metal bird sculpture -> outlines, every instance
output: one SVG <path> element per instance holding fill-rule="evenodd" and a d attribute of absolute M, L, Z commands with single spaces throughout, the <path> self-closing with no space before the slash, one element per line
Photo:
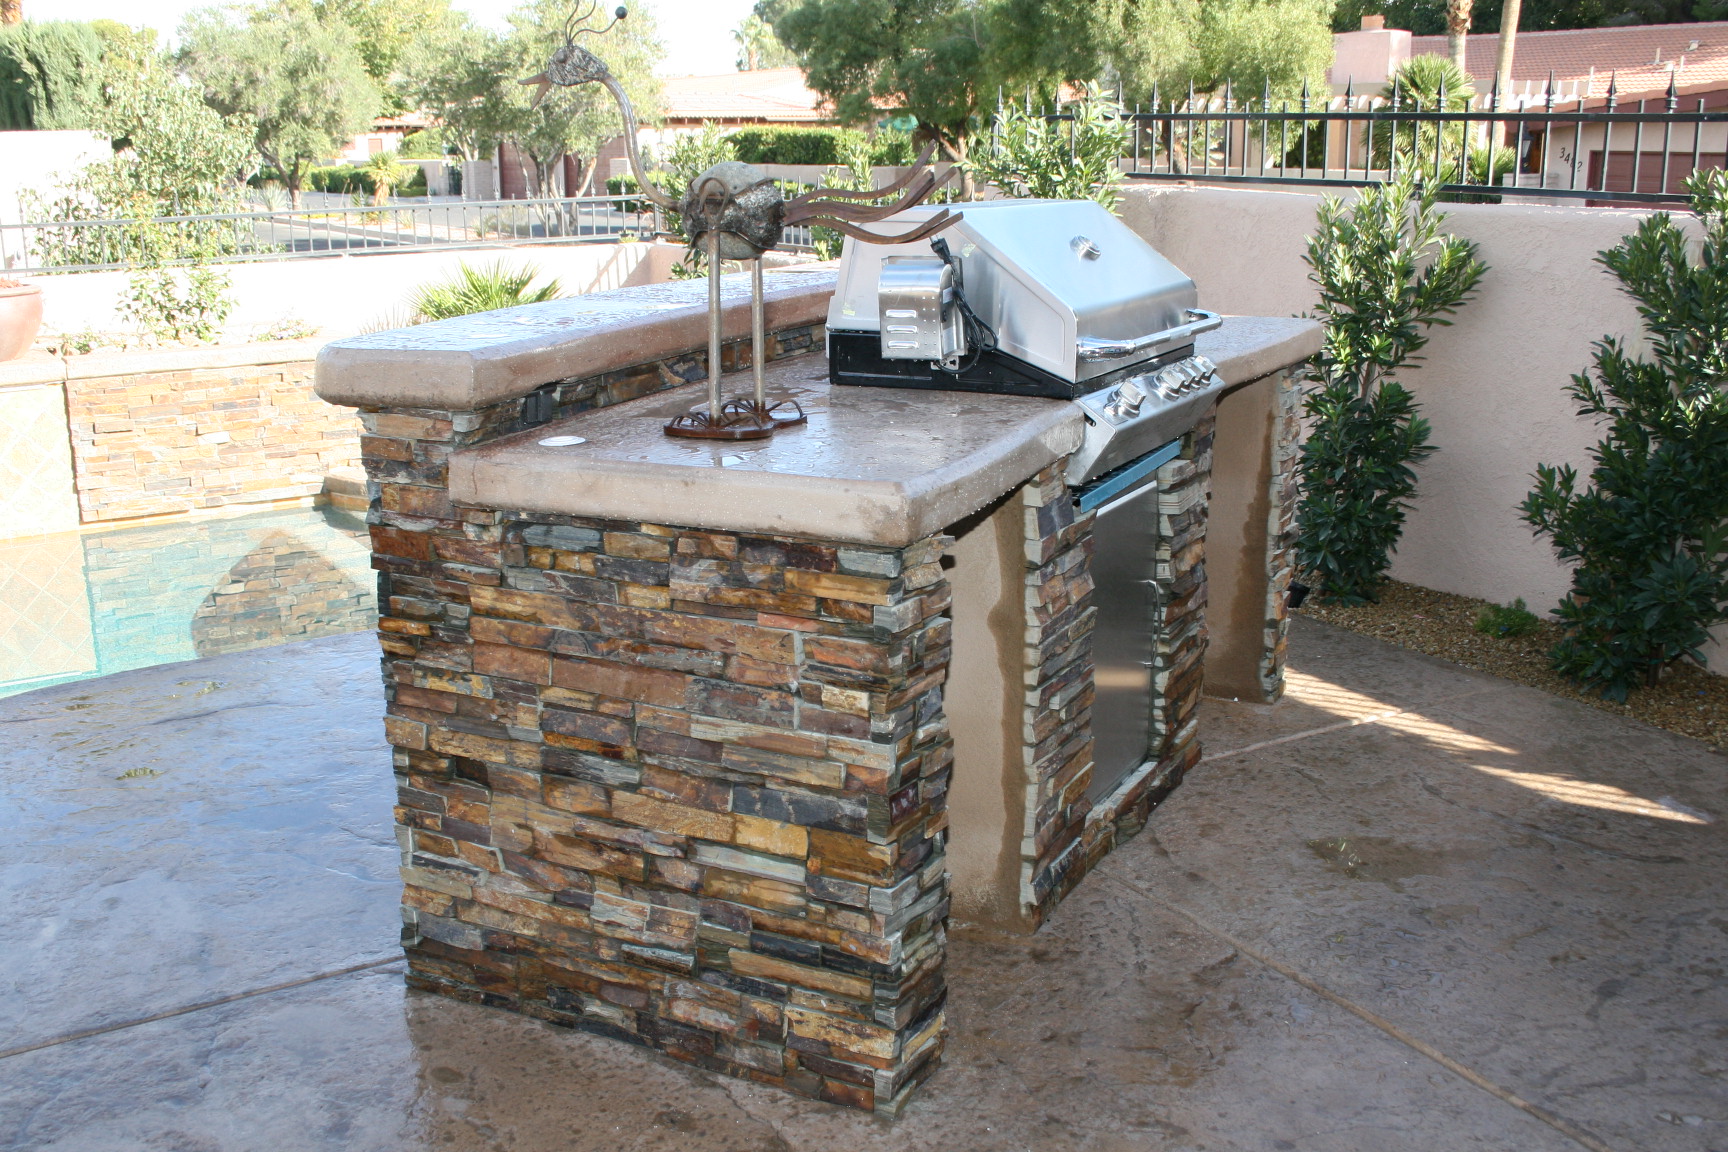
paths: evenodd
<path fill-rule="evenodd" d="M 708 262 L 709 294 L 708 405 L 682 414 L 664 427 L 673 436 L 726 440 L 763 439 L 779 428 L 805 423 L 803 410 L 790 399 L 769 404 L 765 395 L 765 319 L 762 256 L 778 247 L 786 227 L 804 224 L 826 226 L 865 243 L 892 244 L 916 242 L 944 229 L 958 217 L 944 209 L 906 232 L 890 235 L 874 234 L 861 226 L 883 220 L 924 201 L 942 182 L 929 167 L 935 144 L 927 146 L 904 177 L 885 188 L 862 191 L 818 187 L 787 201 L 776 182 L 760 169 L 736 160 L 716 164 L 693 179 L 681 199 L 675 199 L 648 178 L 641 159 L 635 113 L 629 97 L 601 59 L 575 42 L 581 34 L 601 35 L 629 15 L 621 4 L 604 29 L 585 26 L 599 8 L 598 0 L 579 0 L 565 24 L 563 42 L 542 72 L 520 82 L 537 88 L 532 102 L 536 107 L 553 88 L 599 83 L 608 89 L 620 108 L 629 163 L 642 194 L 664 210 L 679 216 L 692 252 L 704 251 Z M 754 396 L 723 402 L 720 395 L 722 327 L 720 276 L 723 259 L 751 263 Z"/>

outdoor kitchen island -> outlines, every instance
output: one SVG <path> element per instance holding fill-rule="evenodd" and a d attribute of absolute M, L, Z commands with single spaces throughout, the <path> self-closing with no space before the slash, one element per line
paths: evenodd
<path fill-rule="evenodd" d="M 770 393 L 798 398 L 810 422 L 755 443 L 669 440 L 661 425 L 699 399 L 704 321 L 700 284 L 629 289 L 336 342 L 320 356 L 319 394 L 362 409 L 401 840 L 410 984 L 648 1045 L 680 1059 L 855 1107 L 892 1112 L 935 1066 L 942 1047 L 947 918 L 1029 931 L 1194 763 L 1209 583 L 1229 587 L 1230 695 L 1275 696 L 1280 687 L 1296 386 L 1291 369 L 1318 348 L 1318 326 L 1299 320 L 1232 319 L 1198 343 L 1232 389 L 1158 468 L 1157 523 L 1144 526 L 1159 605 L 1148 762 L 1103 796 L 1091 798 L 1092 515 L 1077 513 L 1061 465 L 1080 443 L 1085 416 L 1073 402 L 1045 398 L 827 385 L 821 344 L 832 277 L 816 272 L 769 276 Z M 1210 514 L 1228 525 L 1229 555 L 1206 560 L 1209 487 L 1233 494 Z M 743 283 L 727 283 L 728 332 L 748 331 Z M 733 342 L 724 362 L 740 365 L 748 343 Z M 728 395 L 750 387 L 746 371 L 728 379 Z"/>

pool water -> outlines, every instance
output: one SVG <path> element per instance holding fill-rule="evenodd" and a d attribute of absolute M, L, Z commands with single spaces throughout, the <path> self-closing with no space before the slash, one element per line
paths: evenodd
<path fill-rule="evenodd" d="M 0 541 L 0 696 L 147 666 L 367 629 L 375 622 L 375 584 L 363 517 L 331 508 L 297 508 L 226 517 Z"/>

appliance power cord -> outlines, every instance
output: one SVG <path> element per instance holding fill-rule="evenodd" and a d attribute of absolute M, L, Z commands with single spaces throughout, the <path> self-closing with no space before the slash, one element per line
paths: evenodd
<path fill-rule="evenodd" d="M 995 331 L 977 316 L 966 299 L 964 292 L 964 279 L 962 267 L 949 248 L 946 239 L 938 237 L 931 240 L 931 250 L 953 270 L 956 305 L 961 313 L 964 333 L 971 353 L 965 364 L 951 368 L 937 362 L 938 369 L 957 376 L 971 370 L 985 352 L 998 348 Z"/>

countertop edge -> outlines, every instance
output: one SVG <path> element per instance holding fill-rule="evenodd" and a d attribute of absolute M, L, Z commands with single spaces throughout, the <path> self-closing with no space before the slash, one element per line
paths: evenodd
<path fill-rule="evenodd" d="M 1325 329 L 1318 321 L 1297 317 L 1260 317 L 1227 316 L 1224 327 L 1196 338 L 1196 351 L 1217 363 L 1219 376 L 1231 387 L 1257 380 L 1280 369 L 1305 362 L 1321 350 Z M 1244 321 L 1259 339 L 1244 350 L 1241 339 Z"/>
<path fill-rule="evenodd" d="M 692 334 L 705 341 L 707 335 L 692 323 L 707 312 L 705 301 L 646 312 L 628 320 L 573 333 L 543 332 L 472 348 L 428 349 L 352 346 L 339 341 L 325 346 L 317 355 L 315 393 L 329 403 L 353 407 L 396 407 L 466 412 L 519 397 L 550 381 L 589 377 L 698 351 L 691 343 Z M 824 322 L 833 285 L 827 277 L 779 275 L 771 277 L 765 294 L 766 322 L 770 331 Z M 723 310 L 728 341 L 748 337 L 750 306 L 748 298 L 728 300 Z"/>
<path fill-rule="evenodd" d="M 671 473 L 664 465 L 609 462 L 597 467 L 573 458 L 567 466 L 544 471 L 539 476 L 584 481 L 583 486 L 543 483 L 526 496 L 510 484 L 512 470 L 478 454 L 456 453 L 450 462 L 450 489 L 453 500 L 468 505 L 588 519 L 617 520 L 718 531 L 828 539 L 877 546 L 905 546 L 928 534 L 915 531 L 917 520 L 903 485 L 895 482 L 796 477 L 758 471 L 690 469 L 688 476 Z M 842 513 L 811 511 L 807 498 L 827 492 L 853 505 Z"/>

